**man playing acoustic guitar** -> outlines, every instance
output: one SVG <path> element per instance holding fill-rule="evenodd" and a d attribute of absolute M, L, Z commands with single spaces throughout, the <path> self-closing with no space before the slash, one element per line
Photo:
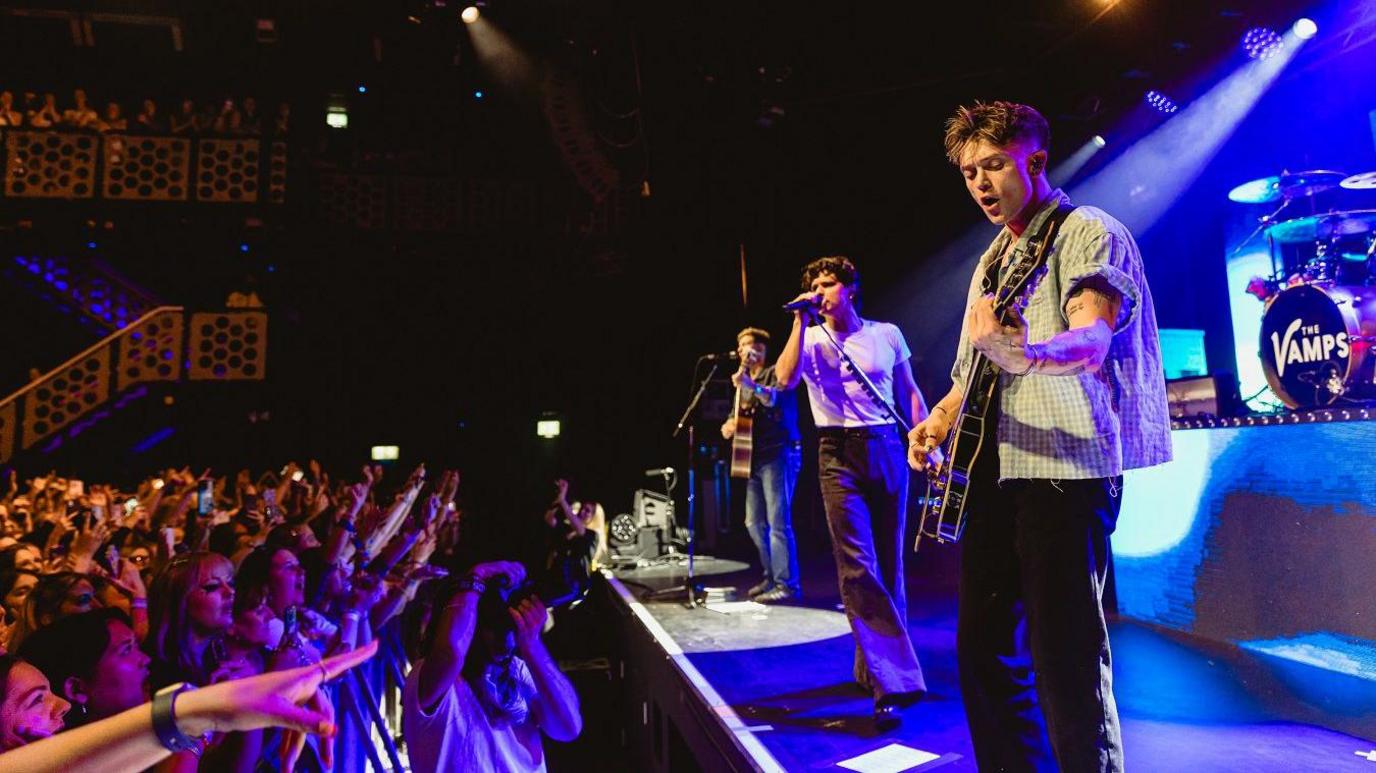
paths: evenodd
<path fill-rule="evenodd" d="M 961 689 L 980 770 L 1122 771 L 1120 728 L 1112 689 L 1110 649 L 1102 602 L 1111 534 L 1118 516 L 1123 471 L 1169 461 L 1171 447 L 1157 324 L 1139 250 L 1127 228 L 1104 212 L 1088 206 L 1070 210 L 1066 194 L 1051 188 L 1046 177 L 1049 126 L 1032 107 L 1003 101 L 960 108 L 946 124 L 947 157 L 962 171 L 968 192 L 991 222 L 1003 226 L 974 272 L 950 391 L 909 434 L 909 463 L 925 470 L 965 410 L 964 389 L 977 351 L 997 369 L 997 386 L 971 472 L 959 591 L 958 649 Z M 1005 271 L 1034 253 L 1029 243 L 1055 217 L 1064 218 L 1046 250 L 1046 268 L 1021 313 L 1014 307 L 1002 321 L 994 315 L 994 294 Z"/>
<path fill-rule="evenodd" d="M 737 405 L 720 430 L 727 441 L 736 439 L 738 415 L 749 416 L 751 429 L 749 446 L 744 449 L 744 465 L 733 464 L 733 475 L 738 466 L 744 466 L 747 477 L 745 522 L 747 530 L 759 553 L 764 576 L 762 581 L 747 592 L 751 598 L 764 603 L 777 603 L 797 598 L 800 594 L 796 541 L 791 523 L 791 505 L 801 465 L 801 457 L 796 398 L 793 390 L 780 386 L 773 366 L 764 365 L 769 334 L 760 328 L 748 327 L 737 334 L 737 354 L 742 365 L 732 379 L 737 389 Z M 733 444 L 733 457 L 738 450 Z"/>

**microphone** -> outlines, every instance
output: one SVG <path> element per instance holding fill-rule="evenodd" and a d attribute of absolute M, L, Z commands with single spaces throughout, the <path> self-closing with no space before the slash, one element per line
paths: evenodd
<path fill-rule="evenodd" d="M 782 310 L 787 311 L 814 310 L 820 305 L 814 296 L 800 299 L 783 305 Z"/>
<path fill-rule="evenodd" d="M 738 360 L 739 356 L 736 351 L 728 351 L 730 352 L 718 353 L 712 353 L 704 355 L 703 359 L 711 361 L 720 360 Z"/>
<path fill-rule="evenodd" d="M 663 468 L 659 468 L 646 470 L 644 474 L 650 477 L 666 475 L 672 476 L 676 473 L 673 467 L 665 467 Z"/>

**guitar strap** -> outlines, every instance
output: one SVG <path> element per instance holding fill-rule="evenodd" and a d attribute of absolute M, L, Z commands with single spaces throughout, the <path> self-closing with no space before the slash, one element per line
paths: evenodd
<path fill-rule="evenodd" d="M 994 259 L 986 269 L 982 284 L 985 293 L 992 292 L 994 287 L 1001 287 L 1011 268 L 1022 260 L 1034 260 L 1039 263 L 1043 261 L 1051 248 L 1061 225 L 1076 207 L 1063 201 L 1029 239 L 1026 248 L 1032 257 L 1021 256 L 1016 260 Z M 986 432 L 996 432 L 1001 410 L 1001 380 L 995 383 L 990 408 L 989 419 L 986 423 Z"/>
<path fill-rule="evenodd" d="M 1029 238 L 1025 249 L 1039 262 L 1045 252 L 1050 249 L 1062 223 L 1076 207 L 1063 201 L 1057 208 L 1042 224 L 1038 231 Z M 1000 287 L 1011 268 L 1027 258 L 1021 256 L 1016 260 L 995 259 L 987 266 L 981 284 L 983 294 L 993 293 L 995 287 Z"/>

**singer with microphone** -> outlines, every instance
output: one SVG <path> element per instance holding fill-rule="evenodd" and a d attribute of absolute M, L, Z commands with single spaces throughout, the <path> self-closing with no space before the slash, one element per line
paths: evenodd
<path fill-rule="evenodd" d="M 740 367 L 732 377 L 737 399 L 734 410 L 721 427 L 722 437 L 733 442 L 733 474 L 738 474 L 736 460 L 745 437 L 750 438 L 743 451 L 748 455 L 745 518 L 747 531 L 759 554 L 763 576 L 761 581 L 748 590 L 749 597 L 762 603 L 778 603 L 797 598 L 801 593 L 795 538 L 791 523 L 791 505 L 801 465 L 801 454 L 795 393 L 779 383 L 774 366 L 765 366 L 769 335 L 766 330 L 748 326 L 737 334 L 737 348 L 732 359 L 739 359 Z M 744 417 L 749 419 L 749 434 L 738 437 Z"/>
<path fill-rule="evenodd" d="M 792 330 L 774 368 L 780 385 L 789 388 L 804 380 L 819 436 L 819 481 L 836 563 L 840 593 L 856 642 L 854 679 L 873 693 L 875 727 L 884 732 L 899 724 L 898 708 L 919 699 L 926 690 L 924 676 L 907 630 L 903 564 L 903 550 L 908 481 L 905 440 L 895 418 L 919 422 L 928 412 L 910 369 L 910 352 L 901 331 L 893 324 L 863 319 L 855 307 L 860 275 L 847 257 L 833 256 L 814 260 L 803 269 L 804 293 L 784 308 L 795 312 Z M 816 314 L 821 316 L 821 324 L 807 324 Z M 866 385 L 851 365 L 869 379 Z"/>

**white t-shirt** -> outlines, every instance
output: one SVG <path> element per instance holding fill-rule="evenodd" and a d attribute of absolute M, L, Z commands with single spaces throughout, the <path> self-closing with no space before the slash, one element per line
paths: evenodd
<path fill-rule="evenodd" d="M 402 728 L 413 773 L 453 773 L 457 771 L 490 771 L 494 773 L 544 773 L 546 769 L 541 736 L 533 712 L 519 725 L 492 721 L 472 689 L 462 677 L 447 691 L 428 715 L 420 708 L 418 700 L 418 683 L 423 660 L 414 663 L 403 688 L 403 707 Z M 515 661 L 520 687 L 528 700 L 533 700 L 536 692 L 533 680 L 526 664 L 517 657 Z"/>
<path fill-rule="evenodd" d="M 817 427 L 853 427 L 894 423 L 865 390 L 855 375 L 846 370 L 835 348 L 817 324 L 804 329 L 800 355 L 801 374 L 807 386 L 812 414 Z M 910 358 L 911 353 L 899 328 L 891 323 L 863 320 L 861 329 L 848 333 L 829 331 L 854 362 L 870 379 L 887 402 L 893 406 L 893 373 L 895 366 Z M 897 406 L 897 410 L 903 415 L 903 407 Z"/>

